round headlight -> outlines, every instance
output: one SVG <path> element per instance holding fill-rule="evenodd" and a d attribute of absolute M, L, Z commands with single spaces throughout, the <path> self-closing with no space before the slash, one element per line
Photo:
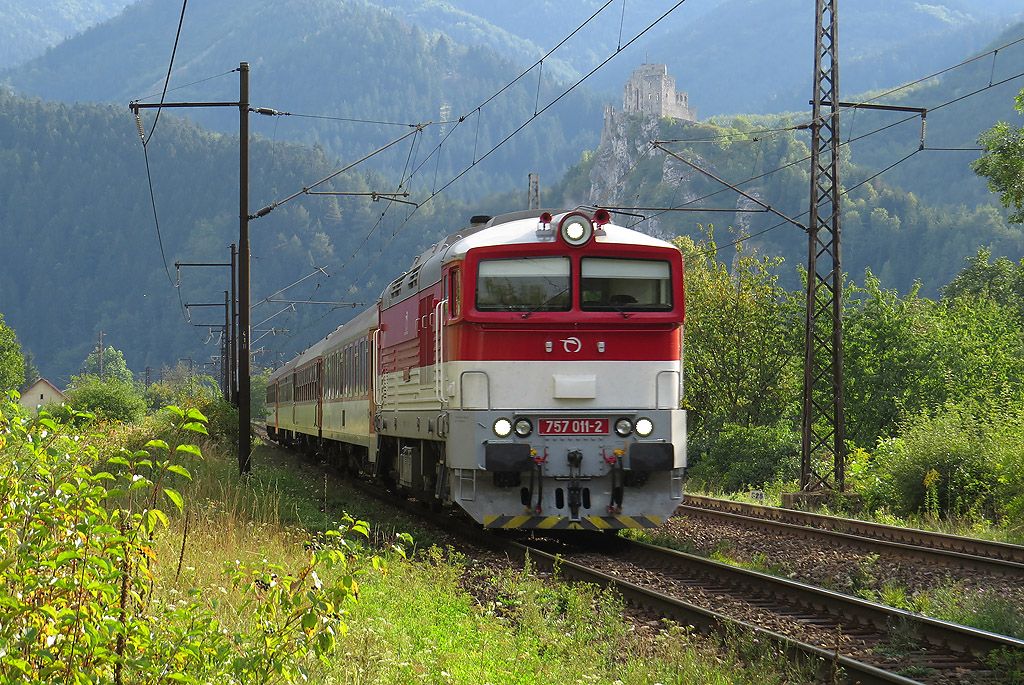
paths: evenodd
<path fill-rule="evenodd" d="M 632 422 L 626 418 L 620 418 L 615 423 L 614 427 L 616 434 L 622 437 L 627 437 L 632 432 L 633 428 Z"/>
<path fill-rule="evenodd" d="M 591 238 L 593 234 L 593 225 L 590 219 L 582 214 L 575 213 L 566 216 L 562 221 L 560 227 L 560 233 L 562 240 L 571 246 L 577 247 L 586 244 Z"/>
<path fill-rule="evenodd" d="M 635 425 L 635 429 L 638 435 L 645 437 L 649 436 L 653 432 L 654 426 L 652 421 L 648 418 L 644 417 L 637 420 Z"/>
<path fill-rule="evenodd" d="M 532 433 L 532 424 L 529 419 L 521 418 L 516 420 L 514 426 L 515 433 L 520 437 L 524 438 L 528 436 Z"/>
<path fill-rule="evenodd" d="M 493 430 L 496 435 L 503 438 L 509 436 L 512 430 L 512 423 L 506 418 L 498 418 L 493 425 Z"/>

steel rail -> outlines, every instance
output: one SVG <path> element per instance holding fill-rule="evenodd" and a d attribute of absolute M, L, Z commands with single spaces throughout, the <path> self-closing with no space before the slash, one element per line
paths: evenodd
<path fill-rule="evenodd" d="M 749 529 L 756 529 L 781 535 L 825 542 L 839 542 L 845 547 L 894 556 L 952 568 L 977 570 L 1024 579 L 1024 564 L 1017 562 L 963 553 L 955 551 L 867 537 L 818 527 L 789 523 L 778 520 L 683 504 L 677 508 L 676 514 L 695 517 L 732 522 Z"/>
<path fill-rule="evenodd" d="M 760 518 L 802 526 L 808 526 L 868 538 L 966 555 L 1016 563 L 1018 568 L 1024 568 L 1024 546 L 883 524 L 776 507 L 739 502 L 704 496 L 685 495 L 683 505 L 711 511 L 723 511 L 750 517 Z"/>
<path fill-rule="evenodd" d="M 599 549 L 619 561 L 625 561 L 677 580 L 691 587 L 730 596 L 734 599 L 787 618 L 807 627 L 836 626 L 843 635 L 857 635 L 863 644 L 885 645 L 894 634 L 914 636 L 921 643 L 907 658 L 915 665 L 938 671 L 955 667 L 987 672 L 986 658 L 995 651 L 1004 650 L 1020 658 L 1024 653 L 1024 640 L 985 631 L 927 617 L 803 583 L 737 567 L 689 554 L 627 539 L 577 535 L 570 539 L 575 551 L 558 554 L 560 569 L 574 568 L 573 554 L 592 554 Z M 816 645 L 819 650 L 838 656 L 838 648 L 832 645 Z M 620 584 L 627 597 L 634 598 L 632 588 Z M 529 543 L 531 553 L 545 542 Z M 870 669 L 887 670 L 874 665 L 866 665 Z M 859 676 L 851 680 L 865 681 Z M 844 665 L 848 670 L 858 667 Z"/>
<path fill-rule="evenodd" d="M 829 682 L 847 682 L 867 685 L 885 683 L 911 685 L 919 682 L 838 653 L 834 650 L 800 641 L 736 618 L 700 606 L 569 560 L 560 555 L 546 552 L 529 543 L 506 540 L 503 547 L 521 560 L 568 578 L 614 589 L 628 601 L 652 610 L 683 625 L 689 625 L 705 632 L 713 631 L 725 635 L 738 628 L 782 647 L 791 661 L 818 659 L 817 675 Z"/>

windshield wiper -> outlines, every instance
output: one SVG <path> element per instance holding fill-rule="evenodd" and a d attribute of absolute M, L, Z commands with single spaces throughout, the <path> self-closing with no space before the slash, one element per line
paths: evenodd
<path fill-rule="evenodd" d="M 610 303 L 606 306 L 618 312 L 619 312 L 624 319 L 628 319 L 630 315 L 624 308 L 614 304 Z"/>
<path fill-rule="evenodd" d="M 567 286 L 551 296 L 535 307 L 525 311 L 522 313 L 521 318 L 526 319 L 532 314 L 546 307 L 550 304 L 557 298 L 568 292 L 571 286 Z"/>

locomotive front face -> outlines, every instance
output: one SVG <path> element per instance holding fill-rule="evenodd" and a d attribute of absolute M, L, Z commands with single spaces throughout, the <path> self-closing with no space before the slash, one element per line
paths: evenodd
<path fill-rule="evenodd" d="M 578 211 L 564 216 L 557 223 L 544 216 L 527 227 L 527 236 L 503 242 L 481 238 L 445 267 L 443 282 L 446 311 L 442 376 L 436 387 L 447 408 L 438 424 L 446 442 L 449 498 L 487 527 L 596 528 L 648 527 L 660 524 L 673 512 L 682 496 L 682 471 L 686 464 L 685 413 L 680 408 L 683 278 L 681 254 L 675 248 L 624 228 L 597 223 Z"/>

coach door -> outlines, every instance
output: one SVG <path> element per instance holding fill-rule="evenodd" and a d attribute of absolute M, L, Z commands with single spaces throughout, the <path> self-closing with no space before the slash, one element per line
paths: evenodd
<path fill-rule="evenodd" d="M 323 356 L 316 361 L 316 382 L 314 387 L 316 396 L 316 406 L 314 414 L 314 423 L 317 428 L 318 437 L 322 437 L 323 401 L 323 380 L 324 376 L 323 371 Z"/>

